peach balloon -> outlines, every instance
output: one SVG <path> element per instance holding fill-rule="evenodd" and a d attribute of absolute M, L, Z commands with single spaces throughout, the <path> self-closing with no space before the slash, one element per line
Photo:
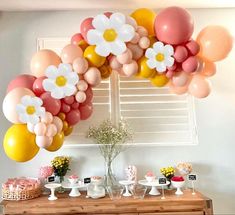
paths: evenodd
<path fill-rule="evenodd" d="M 34 133 L 38 136 L 44 136 L 46 132 L 47 128 L 47 127 L 44 123 L 40 122 L 36 124 L 34 128 Z"/>
<path fill-rule="evenodd" d="M 49 124 L 46 129 L 46 136 L 50 137 L 54 137 L 57 133 L 57 129 L 56 125 L 52 124 Z"/>
<path fill-rule="evenodd" d="M 202 30 L 199 34 L 197 38 L 197 42 L 198 42 L 200 46 L 200 50 L 199 55 L 204 58 L 205 58 L 209 61 L 216 62 L 214 61 L 219 61 L 223 59 L 228 55 L 232 48 L 233 44 L 233 39 L 228 30 L 221 26 L 208 26 Z"/>
<path fill-rule="evenodd" d="M 138 65 L 136 61 L 132 60 L 131 63 L 127 64 L 124 64 L 123 66 L 123 70 L 124 74 L 128 77 L 130 77 L 136 74 L 137 74 L 138 70 Z"/>
<path fill-rule="evenodd" d="M 76 97 L 75 95 L 76 100 L 78 103 L 82 103 L 86 100 L 86 96 L 85 92 L 79 91 L 78 93 L 77 91 Z"/>
<path fill-rule="evenodd" d="M 97 68 L 93 67 L 91 67 L 91 69 L 90 67 L 84 75 L 84 78 L 86 82 L 92 86 L 97 86 L 101 81 L 101 76 L 100 72 Z"/>
<path fill-rule="evenodd" d="M 16 124 L 18 123 L 20 124 L 21 122 L 18 117 L 18 115 L 16 111 L 16 108 L 17 104 L 21 103 L 21 98 L 26 95 L 33 96 L 35 96 L 35 94 L 30 90 L 26 88 L 15 88 L 9 92 L 6 96 L 3 101 L 3 105 L 2 106 L 3 112 L 6 118 L 11 122 Z"/>
<path fill-rule="evenodd" d="M 122 63 L 121 65 L 117 60 L 117 58 L 118 57 L 114 56 L 110 59 L 109 64 L 110 62 L 110 67 L 115 70 L 116 69 L 118 69 L 122 67 Z"/>
<path fill-rule="evenodd" d="M 203 98 L 207 97 L 210 93 L 211 89 L 211 85 L 210 81 L 206 79 L 203 75 L 197 74 L 198 75 L 194 75 L 189 85 L 189 87 L 188 89 L 190 94 L 198 98 Z"/>
<path fill-rule="evenodd" d="M 177 87 L 181 87 L 186 85 L 189 79 L 189 74 L 188 74 L 184 72 L 180 72 L 176 73 L 172 78 L 172 81 L 173 85 Z"/>
<path fill-rule="evenodd" d="M 46 112 L 44 116 L 42 117 L 41 118 L 41 122 L 48 124 L 52 123 L 53 119 L 53 115 L 49 112 Z"/>
<path fill-rule="evenodd" d="M 126 16 L 126 24 L 128 24 L 132 26 L 132 28 L 133 26 L 136 31 L 138 26 L 136 20 L 133 18 L 129 16 Z"/>
<path fill-rule="evenodd" d="M 87 90 L 88 89 L 88 85 L 86 81 L 84 80 L 79 80 L 79 82 L 77 84 L 77 88 L 79 91 L 83 91 L 83 92 Z"/>
<path fill-rule="evenodd" d="M 36 142 L 37 146 L 41 148 L 45 148 L 49 147 L 52 143 L 53 139 L 52 137 L 42 136 L 36 136 Z"/>
<path fill-rule="evenodd" d="M 144 37 L 140 38 L 138 45 L 141 47 L 139 48 L 146 49 L 150 46 L 150 39 L 147 37 Z"/>
<path fill-rule="evenodd" d="M 148 36 L 148 32 L 147 29 L 146 29 L 142 26 L 138 26 L 137 28 L 137 32 L 141 37 L 146 36 Z"/>
<path fill-rule="evenodd" d="M 52 123 L 56 126 L 58 134 L 59 133 L 62 131 L 63 127 L 63 123 L 61 119 L 59 117 L 55 116 L 54 115 Z"/>
<path fill-rule="evenodd" d="M 130 49 L 126 49 L 126 51 L 122 54 L 117 56 L 117 61 L 121 64 L 127 64 L 131 62 L 132 58 L 132 51 L 131 53 Z"/>
<path fill-rule="evenodd" d="M 130 42 L 130 43 L 135 44 L 137 44 L 138 43 L 140 39 L 140 35 L 136 32 L 134 36 Z"/>
<path fill-rule="evenodd" d="M 141 58 L 144 54 L 144 50 L 139 47 L 139 45 L 135 44 L 128 43 L 127 46 L 131 51 L 132 53 L 132 59 L 137 60 Z"/>
<path fill-rule="evenodd" d="M 80 57 L 76 58 L 73 62 L 73 67 L 74 71 L 78 73 L 79 74 L 83 74 L 87 71 L 88 67 L 88 63 L 86 59 L 82 57 Z"/>
<path fill-rule="evenodd" d="M 45 70 L 46 70 L 48 66 L 53 65 L 57 66 L 61 63 L 61 59 L 60 58 L 56 53 L 51 50 L 44 49 L 39 51 L 34 54 L 31 60 L 31 71 L 34 76 L 39 77 L 44 76 L 45 74 Z"/>
<path fill-rule="evenodd" d="M 169 87 L 170 91 L 171 92 L 175 94 L 179 95 L 187 93 L 188 89 L 188 85 L 180 87 L 175 86 L 171 83 L 169 83 Z"/>
<path fill-rule="evenodd" d="M 216 73 L 216 67 L 215 63 L 208 61 L 205 60 L 202 65 L 202 68 L 200 74 L 206 76 L 210 77 L 211 76 L 215 75 Z"/>
<path fill-rule="evenodd" d="M 83 56 L 83 52 L 81 48 L 78 46 L 71 44 L 70 44 L 66 46 L 62 49 L 61 56 L 61 58 L 63 63 L 70 63 L 72 64 L 75 59 L 79 57 L 82 57 Z"/>

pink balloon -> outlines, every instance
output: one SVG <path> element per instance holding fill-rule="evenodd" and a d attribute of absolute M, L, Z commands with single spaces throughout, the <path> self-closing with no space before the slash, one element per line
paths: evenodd
<path fill-rule="evenodd" d="M 74 71 L 78 73 L 79 74 L 83 74 L 87 71 L 88 67 L 88 63 L 86 59 L 82 57 L 80 57 L 76 58 L 73 62 L 73 67 Z"/>
<path fill-rule="evenodd" d="M 83 40 L 84 40 L 84 39 L 81 33 L 76 33 L 78 34 L 74 34 L 71 39 L 71 44 L 78 46 L 80 41 Z"/>
<path fill-rule="evenodd" d="M 187 93 L 188 89 L 188 85 L 182 87 L 178 87 L 171 84 L 169 84 L 170 92 L 175 93 L 173 94 L 181 95 Z"/>
<path fill-rule="evenodd" d="M 141 58 L 144 54 L 144 50 L 143 49 L 138 46 L 140 45 L 128 43 L 127 46 L 131 51 L 132 53 L 132 59 L 137 60 Z"/>
<path fill-rule="evenodd" d="M 148 37 L 141 37 L 138 43 L 141 48 L 143 49 L 147 49 L 150 45 L 150 41 Z"/>
<path fill-rule="evenodd" d="M 46 128 L 46 136 L 50 137 L 54 137 L 57 133 L 57 129 L 56 125 L 52 124 L 49 124 Z"/>
<path fill-rule="evenodd" d="M 44 116 L 41 117 L 41 122 L 46 123 L 44 124 L 48 124 L 52 123 L 53 119 L 53 115 L 49 112 L 46 112 Z"/>
<path fill-rule="evenodd" d="M 176 61 L 180 63 L 184 61 L 185 61 L 188 56 L 188 52 L 186 48 L 183 46 L 177 46 L 175 49 L 174 57 Z"/>
<path fill-rule="evenodd" d="M 90 67 L 84 75 L 84 78 L 87 83 L 94 87 L 94 86 L 98 86 L 96 85 L 100 84 L 101 80 L 101 75 L 99 69 L 98 69 L 95 67 L 91 67 L 91 69 Z"/>
<path fill-rule="evenodd" d="M 76 102 L 74 103 L 73 103 L 71 107 L 73 108 L 71 109 L 78 109 L 79 105 L 79 104 L 80 103 Z"/>
<path fill-rule="evenodd" d="M 189 41 L 186 45 L 187 48 L 190 52 L 190 54 L 195 55 L 197 55 L 198 54 L 200 50 L 200 46 L 199 45 L 196 41 L 193 40 Z"/>
<path fill-rule="evenodd" d="M 136 74 L 137 74 L 138 70 L 138 65 L 136 61 L 132 60 L 129 64 L 124 64 L 123 66 L 123 70 L 124 74 L 128 77 L 130 77 Z"/>
<path fill-rule="evenodd" d="M 86 18 L 85 21 L 84 19 L 80 26 L 80 31 L 82 35 L 86 42 L 87 40 L 87 33 L 90 29 L 94 29 L 93 25 L 92 24 L 93 18 L 89 17 L 90 18 Z"/>
<path fill-rule="evenodd" d="M 71 110 L 66 116 L 66 120 L 69 125 L 72 126 L 76 124 L 80 121 L 80 111 L 78 110 Z"/>
<path fill-rule="evenodd" d="M 78 93 L 77 91 L 76 97 L 75 95 L 76 100 L 78 103 L 82 103 L 86 100 L 86 96 L 85 92 L 79 91 Z"/>
<path fill-rule="evenodd" d="M 47 92 L 43 93 L 40 97 L 42 99 L 43 103 L 43 107 L 45 107 L 46 111 L 50 112 L 51 114 L 56 115 L 59 113 L 61 106 L 61 101 L 58 99 L 53 98 L 50 93 L 51 92 Z"/>
<path fill-rule="evenodd" d="M 81 104 L 79 105 L 86 105 L 92 101 L 93 97 L 93 92 L 91 87 L 87 87 L 89 88 L 85 91 L 86 95 L 86 99 L 85 102 L 84 102 Z"/>
<path fill-rule="evenodd" d="M 210 81 L 206 79 L 203 75 L 198 74 L 193 76 L 192 80 L 189 85 L 189 93 L 194 96 L 198 98 L 203 98 L 207 97 L 210 93 L 211 89 L 211 85 Z"/>
<path fill-rule="evenodd" d="M 48 77 L 45 76 L 43 76 L 38 78 L 34 81 L 33 86 L 33 91 L 35 94 L 35 95 L 39 97 L 39 96 L 45 92 L 45 91 L 42 84 L 43 80 L 44 80 Z"/>
<path fill-rule="evenodd" d="M 112 56 L 109 62 L 110 67 L 115 70 L 116 69 L 118 69 L 122 67 L 122 64 L 119 63 L 116 56 Z"/>
<path fill-rule="evenodd" d="M 62 49 L 61 56 L 61 58 L 63 63 L 68 63 L 72 64 L 75 59 L 79 57 L 82 57 L 83 56 L 83 52 L 81 48 L 80 47 L 75 45 L 70 44 L 66 46 Z"/>
<path fill-rule="evenodd" d="M 77 88 L 79 91 L 83 91 L 83 92 L 87 90 L 88 89 L 88 85 L 86 81 L 84 80 L 79 80 L 79 82 L 77 84 Z"/>
<path fill-rule="evenodd" d="M 196 58 L 198 57 L 192 56 L 190 57 L 182 63 L 182 68 L 184 71 L 189 73 L 194 72 L 197 70 L 199 63 L 198 59 Z"/>
<path fill-rule="evenodd" d="M 33 88 L 33 84 L 36 78 L 36 77 L 31 75 L 25 74 L 21 74 L 23 75 L 19 75 L 11 81 L 10 82 L 8 85 L 7 89 L 7 93 L 11 91 L 12 89 L 22 87 L 22 88 L 26 88 L 32 90 Z"/>
<path fill-rule="evenodd" d="M 68 96 L 63 99 L 63 100 L 66 104 L 70 105 L 74 103 L 75 99 L 74 96 Z"/>
<path fill-rule="evenodd" d="M 155 32 L 156 37 L 161 41 L 170 44 L 176 45 L 181 44 L 186 42 L 191 38 L 194 28 L 193 20 L 192 20 L 191 16 L 188 11 L 182 8 L 178 7 L 168 7 L 168 8 L 161 10 L 156 17 L 154 26 Z"/>
<path fill-rule="evenodd" d="M 9 92 L 6 96 L 3 101 L 3 107 L 2 105 L 3 111 L 3 112 L 5 116 L 10 122 L 15 123 L 21 123 L 21 122 L 18 117 L 18 115 L 16 111 L 16 108 L 17 104 L 21 103 L 21 98 L 26 95 L 33 96 L 35 96 L 33 92 L 30 90 L 26 88 L 15 88 Z"/>
<path fill-rule="evenodd" d="M 36 145 L 37 143 L 38 147 L 43 148 L 48 148 L 51 144 L 53 140 L 53 139 L 52 137 L 42 136 L 36 136 Z"/>
<path fill-rule="evenodd" d="M 180 72 L 176 73 L 172 78 L 172 81 L 173 85 L 177 87 L 181 87 L 186 85 L 189 79 L 189 74 L 188 74 L 185 72 Z"/>
<path fill-rule="evenodd" d="M 85 120 L 89 118 L 91 115 L 93 111 L 93 107 L 92 103 L 89 103 L 85 105 L 81 105 L 79 108 L 81 116 L 81 120 Z"/>
<path fill-rule="evenodd" d="M 38 136 L 44 136 L 46 132 L 47 126 L 44 124 L 46 123 L 40 122 L 36 124 L 34 128 L 34 133 Z"/>
<path fill-rule="evenodd" d="M 113 13 L 111 12 L 105 12 L 104 15 L 108 17 L 109 19 L 110 17 Z"/>
<path fill-rule="evenodd" d="M 61 119 L 59 117 L 55 116 L 54 115 L 52 123 L 56 126 L 58 134 L 59 133 L 62 131 L 63 127 L 63 123 Z"/>
<path fill-rule="evenodd" d="M 130 49 L 126 49 L 126 51 L 120 55 L 117 55 L 117 58 L 116 58 L 119 63 L 122 64 L 127 64 L 131 62 L 132 58 L 132 53 Z"/>
<path fill-rule="evenodd" d="M 137 33 L 141 36 L 139 37 L 148 36 L 148 32 L 147 29 L 146 29 L 142 26 L 137 26 Z"/>
<path fill-rule="evenodd" d="M 60 111 L 64 113 L 68 113 L 71 109 L 70 105 L 66 104 L 67 103 L 62 103 L 61 108 L 61 110 Z"/>
<path fill-rule="evenodd" d="M 134 36 L 131 40 L 130 43 L 135 44 L 137 44 L 138 43 L 140 39 L 140 35 L 136 32 Z"/>

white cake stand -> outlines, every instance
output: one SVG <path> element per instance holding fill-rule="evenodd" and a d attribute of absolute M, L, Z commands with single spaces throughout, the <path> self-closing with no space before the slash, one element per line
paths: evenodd
<path fill-rule="evenodd" d="M 45 184 L 44 186 L 49 189 L 51 190 L 51 194 L 48 199 L 48 200 L 53 201 L 58 199 L 55 195 L 55 189 L 61 187 L 61 184 L 57 183 L 48 183 L 50 184 Z"/>
<path fill-rule="evenodd" d="M 157 188 L 157 187 L 161 187 L 169 184 L 171 182 L 167 181 L 166 184 L 159 184 L 158 180 L 155 180 L 151 182 L 149 182 L 146 180 L 140 180 L 138 183 L 142 185 L 151 187 L 151 189 L 149 193 L 151 195 L 152 195 L 156 196 L 161 194 Z"/>
<path fill-rule="evenodd" d="M 134 181 L 122 180 L 118 182 L 120 183 L 120 184 L 125 186 L 125 193 L 124 191 L 123 196 L 128 197 L 132 196 L 132 195 L 129 191 L 128 186 L 135 183 Z"/>
<path fill-rule="evenodd" d="M 79 189 L 84 188 L 87 186 L 83 183 L 78 183 L 72 184 L 67 182 L 63 182 L 62 185 L 62 187 L 67 189 L 71 189 L 71 192 L 69 194 L 70 197 L 77 197 L 81 195 L 81 192 L 80 194 Z"/>

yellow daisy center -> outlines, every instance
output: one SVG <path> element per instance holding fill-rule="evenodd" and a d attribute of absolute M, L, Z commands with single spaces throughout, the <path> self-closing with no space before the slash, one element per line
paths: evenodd
<path fill-rule="evenodd" d="M 62 87 L 66 85 L 67 81 L 67 79 L 63 76 L 59 76 L 57 77 L 55 82 L 57 86 Z"/>
<path fill-rule="evenodd" d="M 26 111 L 28 115 L 33 115 L 36 111 L 35 107 L 33 106 L 27 106 Z"/>
<path fill-rule="evenodd" d="M 164 61 L 165 57 L 163 53 L 158 53 L 156 56 L 156 60 L 160 62 Z"/>
<path fill-rule="evenodd" d="M 117 34 L 115 30 L 116 29 L 106 29 L 103 34 L 103 38 L 108 42 L 112 42 L 117 38 Z"/>

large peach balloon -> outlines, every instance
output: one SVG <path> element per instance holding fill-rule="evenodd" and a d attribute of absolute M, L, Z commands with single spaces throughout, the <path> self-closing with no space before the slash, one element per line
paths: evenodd
<path fill-rule="evenodd" d="M 207 97 L 210 93 L 211 89 L 211 85 L 210 81 L 206 79 L 203 75 L 197 74 L 199 75 L 194 75 L 189 85 L 189 87 L 188 89 L 190 94 L 198 98 L 203 98 Z"/>
<path fill-rule="evenodd" d="M 71 44 L 70 44 L 66 46 L 62 49 L 61 56 L 61 58 L 63 62 L 64 63 L 68 63 L 72 64 L 75 59 L 79 57 L 82 57 L 83 53 L 82 49 L 78 46 Z"/>
<path fill-rule="evenodd" d="M 30 133 L 28 130 L 26 125 L 20 124 L 15 124 L 10 127 L 7 131 L 4 138 L 3 145 L 5 152 L 9 158 L 10 158 L 15 161 L 20 162 L 25 162 L 30 160 L 34 157 L 35 157 L 39 150 L 39 147 L 36 145 L 35 140 L 35 134 Z"/>
<path fill-rule="evenodd" d="M 200 51 L 199 55 L 204 58 L 205 58 L 209 61 L 216 62 L 214 61 L 219 61 L 223 59 L 228 55 L 232 48 L 233 43 L 233 39 L 228 30 L 221 26 L 208 26 L 202 30 L 199 34 L 197 38 L 197 42 L 199 43 L 200 47 Z"/>
<path fill-rule="evenodd" d="M 6 96 L 3 101 L 3 107 L 2 105 L 3 111 L 3 112 L 5 116 L 10 122 L 15 123 L 21 123 L 18 117 L 18 115 L 16 111 L 16 106 L 21 102 L 21 98 L 26 95 L 33 96 L 35 96 L 33 92 L 30 90 L 26 88 L 15 88 L 9 92 Z"/>
<path fill-rule="evenodd" d="M 56 53 L 51 50 L 43 49 L 45 50 L 41 50 L 35 53 L 31 60 L 31 71 L 34 76 L 39 77 L 43 76 L 45 75 L 45 71 L 48 66 L 53 65 L 57 66 L 61 63 L 61 59 L 60 58 Z"/>

